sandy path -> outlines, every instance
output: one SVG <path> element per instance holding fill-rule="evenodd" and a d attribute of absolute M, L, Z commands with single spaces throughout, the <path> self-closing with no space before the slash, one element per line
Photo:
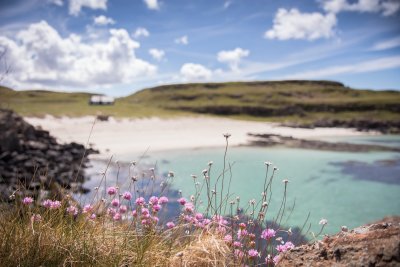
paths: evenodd
<path fill-rule="evenodd" d="M 117 155 L 124 155 L 143 152 L 148 148 L 152 151 L 157 151 L 177 149 L 192 149 L 206 147 L 220 147 L 225 145 L 223 133 L 231 133 L 230 144 L 234 146 L 246 144 L 251 139 L 246 133 L 270 133 L 301 138 L 314 138 L 334 136 L 350 136 L 363 134 L 352 129 L 334 128 L 326 128 L 306 129 L 282 127 L 272 123 L 233 120 L 222 118 L 199 117 L 186 117 L 170 119 L 151 118 L 139 119 L 111 119 L 106 122 L 96 121 L 90 141 L 100 151 L 103 156 L 111 153 Z M 67 118 L 55 118 L 47 115 L 45 118 L 25 118 L 29 123 L 47 130 L 61 142 L 69 142 L 73 141 L 85 144 L 87 140 L 95 117 Z"/>

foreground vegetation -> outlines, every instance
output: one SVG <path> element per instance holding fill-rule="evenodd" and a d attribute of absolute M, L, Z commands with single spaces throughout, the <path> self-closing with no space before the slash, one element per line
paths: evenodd
<path fill-rule="evenodd" d="M 230 193 L 230 165 L 226 160 L 229 134 L 225 134 L 226 144 L 223 171 L 218 175 L 212 175 L 212 161 L 199 177 L 193 175 L 194 193 L 186 199 L 180 191 L 177 197 L 166 197 L 170 191 L 170 186 L 174 179 L 174 173 L 170 172 L 160 181 L 154 168 L 140 174 L 135 162 L 130 163 L 129 176 L 124 179 L 117 174 L 116 184 L 106 186 L 107 170 L 105 170 L 92 198 L 88 203 L 81 204 L 75 201 L 66 191 L 28 193 L 21 185 L 9 198 L 11 204 L 0 205 L 0 266 L 244 266 L 275 266 L 279 261 L 280 254 L 293 248 L 297 238 L 293 230 L 284 228 L 282 222 L 288 219 L 291 213 L 286 210 L 286 196 L 288 181 L 283 179 L 284 192 L 278 213 L 273 215 L 268 212 L 272 194 L 272 182 L 278 169 L 268 162 L 265 163 L 266 171 L 264 184 L 260 198 L 241 204 L 240 198 Z M 176 203 L 179 207 L 177 216 L 164 218 L 162 213 L 168 205 Z M 323 219 L 320 223 L 322 227 L 320 234 L 327 221 Z M 199 202 L 205 196 L 206 203 Z"/>
<path fill-rule="evenodd" d="M 323 81 L 278 81 L 274 82 L 239 82 L 166 85 L 140 91 L 129 96 L 116 99 L 115 105 L 109 106 L 93 106 L 87 105 L 91 94 L 85 93 L 63 93 L 44 91 L 14 91 L 4 87 L 0 87 L 0 100 L 2 107 L 12 109 L 23 115 L 36 116 L 41 116 L 46 114 L 75 116 L 104 114 L 120 117 L 174 116 L 192 114 L 206 114 L 243 119 L 284 122 L 291 124 L 298 124 L 311 126 L 317 122 L 337 120 L 343 124 L 347 121 L 355 120 L 382 121 L 390 123 L 399 123 L 400 104 L 400 92 L 394 91 L 357 90 L 346 87 L 342 83 Z"/>

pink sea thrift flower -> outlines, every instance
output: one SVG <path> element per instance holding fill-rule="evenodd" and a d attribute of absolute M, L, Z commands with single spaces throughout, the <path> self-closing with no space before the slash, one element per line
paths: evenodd
<path fill-rule="evenodd" d="M 261 239 L 262 238 L 266 240 L 268 240 L 275 236 L 276 233 L 275 230 L 271 229 L 267 229 L 263 230 L 263 231 L 261 235 Z"/>
<path fill-rule="evenodd" d="M 116 214 L 117 210 L 116 212 L 116 209 L 112 208 L 108 208 L 107 210 L 107 214 L 112 217 Z"/>
<path fill-rule="evenodd" d="M 239 239 L 248 235 L 248 231 L 244 229 L 242 230 L 243 229 L 239 229 L 237 235 Z"/>
<path fill-rule="evenodd" d="M 57 200 L 56 201 L 52 201 L 51 206 L 50 204 L 50 209 L 57 209 L 61 207 L 61 202 Z"/>
<path fill-rule="evenodd" d="M 135 202 L 137 205 L 143 206 L 145 203 L 145 199 L 142 197 L 138 197 Z"/>
<path fill-rule="evenodd" d="M 115 221 L 120 221 L 122 217 L 120 213 L 115 213 L 115 216 L 114 214 L 113 218 Z"/>
<path fill-rule="evenodd" d="M 224 238 L 224 241 L 227 243 L 231 243 L 233 239 L 232 240 L 232 236 L 228 234 L 228 236 L 227 234 Z"/>
<path fill-rule="evenodd" d="M 121 205 L 119 208 L 119 212 L 123 214 L 126 213 L 127 209 L 127 206 L 125 205 Z"/>
<path fill-rule="evenodd" d="M 90 213 L 93 209 L 92 205 L 88 204 L 86 204 L 83 209 L 83 213 Z"/>
<path fill-rule="evenodd" d="M 95 220 L 97 216 L 96 217 L 96 213 L 95 215 L 94 213 L 90 215 L 89 219 L 91 220 Z"/>
<path fill-rule="evenodd" d="M 289 241 L 287 242 L 283 245 L 279 245 L 275 248 L 281 253 L 284 252 L 293 248 L 294 248 L 294 244 L 291 242 Z"/>
<path fill-rule="evenodd" d="M 279 255 L 275 255 L 277 256 L 274 256 L 273 261 L 276 266 L 279 262 L 280 260 L 280 259 Z"/>
<path fill-rule="evenodd" d="M 156 212 L 160 211 L 161 209 L 161 205 L 157 204 L 156 203 L 153 207 L 153 211 Z"/>
<path fill-rule="evenodd" d="M 131 200 L 132 196 L 133 195 L 129 192 L 124 192 L 123 194 L 123 198 L 126 200 Z"/>
<path fill-rule="evenodd" d="M 132 216 L 135 217 L 137 217 L 137 211 L 135 210 L 132 211 Z"/>
<path fill-rule="evenodd" d="M 49 199 L 47 199 L 43 201 L 42 204 L 44 207 L 49 208 L 51 207 L 52 203 L 53 202 Z"/>
<path fill-rule="evenodd" d="M 74 216 L 78 214 L 78 208 L 74 206 L 70 205 L 72 206 L 69 206 L 66 210 L 69 214 Z"/>
<path fill-rule="evenodd" d="M 182 197 L 183 198 L 180 198 L 177 200 L 179 204 L 184 205 L 188 202 L 187 201 L 186 199 Z"/>
<path fill-rule="evenodd" d="M 113 199 L 111 202 L 112 205 L 116 207 L 118 207 L 120 205 L 120 201 L 117 199 Z"/>
<path fill-rule="evenodd" d="M 241 259 L 244 257 L 244 253 L 240 250 L 239 249 L 235 249 L 234 254 L 236 258 Z"/>
<path fill-rule="evenodd" d="M 147 208 L 143 208 L 142 207 L 141 212 L 143 216 L 149 215 L 150 212 L 149 211 Z"/>
<path fill-rule="evenodd" d="M 110 187 L 107 189 L 107 193 L 110 195 L 115 195 L 117 193 L 117 189 L 114 187 Z"/>
<path fill-rule="evenodd" d="M 158 204 L 162 205 L 168 203 L 169 201 L 167 197 L 163 196 L 161 196 L 158 201 Z"/>
<path fill-rule="evenodd" d="M 175 226 L 174 222 L 167 222 L 166 224 L 167 228 L 169 228 L 170 229 L 175 227 Z"/>
<path fill-rule="evenodd" d="M 250 249 L 248 252 L 249 257 L 253 259 L 259 256 L 259 252 L 258 251 L 254 249 Z"/>
<path fill-rule="evenodd" d="M 189 213 L 192 213 L 194 210 L 194 206 L 193 204 L 189 202 L 189 203 L 184 204 L 184 210 Z"/>
<path fill-rule="evenodd" d="M 236 241 L 233 243 L 234 247 L 238 247 L 239 248 L 243 247 L 242 243 L 238 241 Z"/>
<path fill-rule="evenodd" d="M 153 196 L 151 198 L 150 196 L 149 203 L 152 203 L 150 204 L 154 205 L 158 204 L 159 199 L 157 198 L 159 197 Z"/>
<path fill-rule="evenodd" d="M 22 202 L 23 202 L 24 205 L 29 205 L 33 203 L 33 198 L 29 197 L 25 197 Z"/>
<path fill-rule="evenodd" d="M 31 216 L 31 220 L 32 224 L 34 222 L 39 222 L 43 219 L 42 218 L 40 214 L 34 214 Z"/>
<path fill-rule="evenodd" d="M 221 226 L 217 227 L 217 232 L 220 234 L 225 234 L 226 232 L 226 228 L 224 226 Z"/>
<path fill-rule="evenodd" d="M 157 216 L 153 216 L 152 219 L 155 224 L 157 224 L 159 222 L 159 218 Z"/>
<path fill-rule="evenodd" d="M 239 228 L 243 230 L 244 229 L 246 228 L 246 224 L 244 223 L 240 223 L 239 226 Z"/>
<path fill-rule="evenodd" d="M 198 220 L 202 220 L 203 218 L 203 214 L 201 213 L 196 213 L 195 218 Z"/>

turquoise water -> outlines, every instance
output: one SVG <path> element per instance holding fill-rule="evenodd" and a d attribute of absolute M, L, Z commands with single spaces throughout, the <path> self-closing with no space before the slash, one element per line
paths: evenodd
<path fill-rule="evenodd" d="M 324 233 L 335 233 L 340 230 L 340 226 L 345 225 L 351 228 L 380 219 L 389 215 L 400 215 L 400 154 L 388 152 L 354 153 L 310 150 L 279 147 L 271 148 L 236 147 L 228 149 L 227 162 L 233 164 L 231 187 L 232 199 L 239 195 L 244 206 L 250 199 L 260 199 L 266 170 L 264 162 L 269 161 L 279 168 L 274 180 L 272 189 L 273 193 L 267 217 L 271 219 L 277 213 L 282 198 L 284 186 L 282 179 L 289 179 L 287 198 L 287 206 L 292 206 L 295 200 L 296 204 L 286 226 L 290 227 L 301 226 L 304 222 L 309 212 L 311 213 L 310 220 L 313 232 L 318 232 L 320 228 L 318 224 L 321 218 L 326 218 L 329 222 Z M 177 190 L 182 190 L 183 195 L 188 197 L 195 192 L 193 179 L 190 174 L 198 175 L 198 182 L 203 182 L 202 170 L 206 168 L 209 161 L 213 161 L 211 176 L 211 185 L 222 171 L 224 148 L 206 149 L 150 153 L 141 163 L 148 165 L 156 165 L 159 173 L 174 171 L 175 175 L 172 187 Z M 136 159 L 138 155 L 125 155 L 120 160 L 130 161 Z M 364 172 L 366 167 L 374 171 Z M 229 180 L 229 173 L 224 180 Z M 386 137 L 381 137 L 383 143 Z"/>

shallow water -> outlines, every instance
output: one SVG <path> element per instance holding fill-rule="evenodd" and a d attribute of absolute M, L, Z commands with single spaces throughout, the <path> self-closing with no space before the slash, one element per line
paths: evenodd
<path fill-rule="evenodd" d="M 296 200 L 294 209 L 285 225 L 291 227 L 302 226 L 309 212 L 312 225 L 312 231 L 318 232 L 320 228 L 318 223 L 321 218 L 325 218 L 329 221 L 324 233 L 336 233 L 343 224 L 351 228 L 380 219 L 389 215 L 400 215 L 400 153 L 384 152 L 357 153 L 349 152 L 333 152 L 279 147 L 271 148 L 237 147 L 228 149 L 227 162 L 232 164 L 231 200 L 240 195 L 242 207 L 251 199 L 260 199 L 266 170 L 265 161 L 269 161 L 279 168 L 274 178 L 272 190 L 272 198 L 269 204 L 267 219 L 271 219 L 275 216 L 280 206 L 284 188 L 283 179 L 288 179 L 287 206 L 290 210 Z M 211 176 L 211 185 L 215 182 L 218 176 L 222 172 L 224 148 L 217 148 L 185 151 L 149 152 L 141 163 L 146 166 L 156 166 L 159 173 L 164 174 L 171 170 L 176 174 L 171 187 L 176 190 L 182 190 L 184 196 L 188 197 L 195 192 L 194 182 L 191 174 L 198 175 L 198 182 L 203 182 L 202 170 L 206 168 L 209 161 L 213 161 Z M 138 159 L 139 155 L 124 155 L 119 160 L 129 161 Z M 387 143 L 386 136 L 374 137 L 374 143 Z M 98 181 L 98 177 L 92 175 L 93 179 L 85 184 L 92 188 Z M 400 137 L 389 136 L 390 142 L 396 144 L 400 143 Z M 225 176 L 225 193 L 230 175 Z M 285 216 L 291 214 L 288 210 Z M 102 167 L 96 164 L 96 168 Z M 202 199 L 206 199 L 203 194 Z M 356 142 L 355 138 L 351 139 Z"/>

